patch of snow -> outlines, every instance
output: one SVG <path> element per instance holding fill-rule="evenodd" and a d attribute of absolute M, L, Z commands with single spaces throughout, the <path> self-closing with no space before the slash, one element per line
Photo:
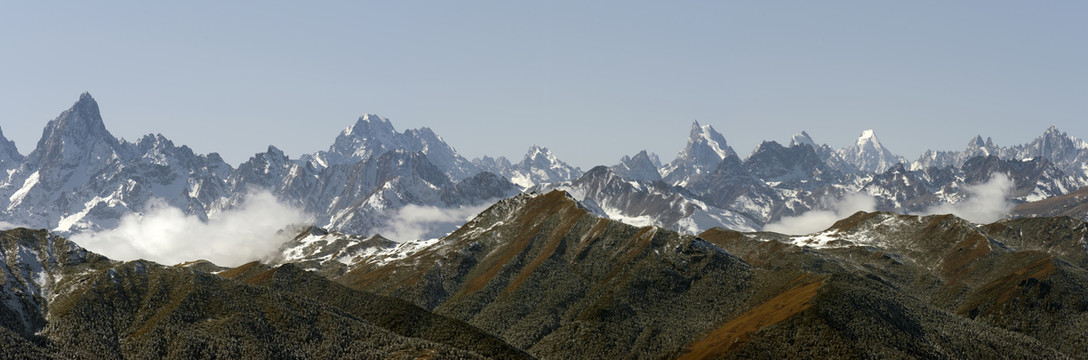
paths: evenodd
<path fill-rule="evenodd" d="M 20 204 L 25 197 L 36 185 L 39 181 L 40 176 L 38 171 L 34 171 L 25 181 L 21 188 L 11 195 L 10 199 L 10 204 L 8 208 L 9 211 L 13 209 Z"/>

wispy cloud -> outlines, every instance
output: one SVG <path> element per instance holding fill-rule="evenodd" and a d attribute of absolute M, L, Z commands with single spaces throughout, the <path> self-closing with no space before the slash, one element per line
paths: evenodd
<path fill-rule="evenodd" d="M 808 234 L 826 229 L 840 219 L 847 217 L 858 211 L 874 211 L 876 204 L 876 200 L 867 194 L 853 193 L 830 201 L 828 206 L 824 209 L 808 211 L 797 216 L 785 217 L 776 222 L 765 225 L 764 230 L 793 235 L 799 235 Z"/>
<path fill-rule="evenodd" d="M 996 173 L 987 182 L 963 187 L 962 191 L 967 195 L 965 199 L 954 204 L 942 204 L 926 210 L 925 214 L 952 214 L 976 223 L 989 223 L 1000 219 L 1008 214 L 1013 205 L 1006 199 L 1014 187 L 1014 183 L 1006 174 Z"/>
<path fill-rule="evenodd" d="M 396 241 L 408 241 L 434 238 L 443 236 L 453 231 L 490 206 L 489 204 L 480 206 L 453 208 L 442 208 L 431 206 L 408 205 L 401 208 L 392 216 L 387 225 L 377 231 L 383 236 Z"/>
<path fill-rule="evenodd" d="M 276 251 L 292 234 L 279 232 L 287 226 L 308 221 L 308 217 L 299 210 L 281 203 L 268 191 L 249 192 L 239 207 L 209 216 L 208 221 L 202 221 L 199 217 L 185 214 L 182 210 L 167 204 L 163 201 L 153 201 L 143 215 L 133 214 L 125 215 L 117 228 L 98 232 L 77 234 L 71 239 L 89 250 L 97 252 L 114 259 L 125 260 L 145 259 L 165 264 L 174 264 L 203 258 L 219 265 L 235 266 L 267 256 Z"/>
<path fill-rule="evenodd" d="M 988 182 L 966 186 L 961 190 L 965 196 L 963 200 L 953 204 L 945 203 L 934 206 L 917 214 L 921 215 L 940 214 L 952 214 L 976 223 L 988 223 L 998 220 L 1007 215 L 1012 206 L 1007 197 L 1014 187 L 1014 183 L 1007 175 L 996 173 Z M 849 216 L 858 211 L 874 211 L 876 203 L 874 198 L 866 194 L 856 193 L 832 200 L 825 209 L 812 210 L 797 216 L 785 217 L 774 223 L 765 225 L 764 230 L 793 235 L 808 234 L 826 229 L 841 219 Z"/>

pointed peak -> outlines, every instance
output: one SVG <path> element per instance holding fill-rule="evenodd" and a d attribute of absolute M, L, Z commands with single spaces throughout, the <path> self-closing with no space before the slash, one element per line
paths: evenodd
<path fill-rule="evenodd" d="M 47 137 L 51 131 L 66 134 L 62 136 L 86 138 L 91 137 L 112 137 L 106 129 L 102 120 L 98 104 L 91 96 L 90 94 L 85 92 L 81 95 L 79 100 L 47 125 L 46 134 Z"/>
<path fill-rule="evenodd" d="M 778 151 L 782 149 L 785 149 L 781 144 L 776 141 L 770 140 L 772 141 L 764 140 L 752 151 L 752 154 L 771 151 Z"/>
<path fill-rule="evenodd" d="M 588 171 L 584 175 L 583 173 L 583 178 L 592 178 L 604 176 L 614 176 L 613 172 L 608 166 L 598 165 Z"/>
<path fill-rule="evenodd" d="M 720 134 L 714 129 L 712 125 L 708 124 L 704 125 L 700 125 L 696 120 L 693 124 L 691 133 L 693 136 L 706 135 L 714 136 L 715 135 L 720 136 Z"/>
<path fill-rule="evenodd" d="M 147 134 L 143 136 L 137 140 L 137 144 L 144 146 L 158 146 L 173 147 L 173 143 L 167 138 L 160 133 L 156 133 L 154 134 Z"/>
<path fill-rule="evenodd" d="M 776 147 L 782 147 L 781 144 L 776 141 L 772 140 L 763 140 L 757 147 L 757 148 Z"/>
<path fill-rule="evenodd" d="M 1044 135 L 1060 135 L 1064 134 L 1055 126 L 1057 125 L 1051 125 L 1044 133 Z"/>
<path fill-rule="evenodd" d="M 373 134 L 379 131 L 387 133 L 395 133 L 395 130 L 389 120 L 374 114 L 364 114 L 358 118 L 357 122 L 353 125 L 348 127 L 343 131 L 342 135 L 368 135 Z"/>
<path fill-rule="evenodd" d="M 721 134 L 716 131 L 711 125 L 707 124 L 701 124 L 697 121 L 693 121 L 691 129 L 688 136 L 692 139 L 701 138 L 699 137 L 711 139 L 716 138 L 722 138 Z"/>
<path fill-rule="evenodd" d="M 527 156 L 534 157 L 539 154 L 547 155 L 552 153 L 548 148 L 535 144 L 534 144 L 527 150 Z"/>
<path fill-rule="evenodd" d="M 806 131 L 803 131 L 798 134 L 793 135 L 789 143 L 789 147 L 800 146 L 798 145 L 806 144 L 815 148 L 816 144 L 811 137 Z"/>
<path fill-rule="evenodd" d="M 276 155 L 280 157 L 283 157 L 284 155 L 283 151 L 279 149 L 273 145 L 269 145 L 266 151 L 266 153 Z"/>
<path fill-rule="evenodd" d="M 682 163 L 692 163 L 702 167 L 712 167 L 723 159 L 735 153 L 731 147 L 729 147 L 724 137 L 719 133 L 710 125 L 701 125 L 695 122 L 690 132 L 686 147 L 681 151 L 673 162 L 677 164 Z"/>
<path fill-rule="evenodd" d="M 874 130 L 870 129 L 867 129 L 862 132 L 857 141 L 857 146 L 862 146 L 868 143 L 871 143 L 875 145 L 880 145 L 880 142 L 876 135 Z"/>
<path fill-rule="evenodd" d="M 375 114 L 367 113 L 360 116 L 358 121 L 363 122 L 388 122 L 388 120 L 381 117 Z"/>
<path fill-rule="evenodd" d="M 985 146 L 986 142 L 982 139 L 981 135 L 976 135 L 976 137 L 969 141 L 968 146 L 968 148 L 980 148 Z"/>
<path fill-rule="evenodd" d="M 89 92 L 85 92 L 80 95 L 78 100 L 73 104 L 72 109 L 82 108 L 92 110 L 96 113 L 98 112 L 98 105 L 96 101 Z"/>

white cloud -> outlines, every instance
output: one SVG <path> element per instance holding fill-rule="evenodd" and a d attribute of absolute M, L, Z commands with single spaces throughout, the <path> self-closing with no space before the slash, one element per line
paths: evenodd
<path fill-rule="evenodd" d="M 474 207 L 442 208 L 431 206 L 407 205 L 398 209 L 384 227 L 378 230 L 381 235 L 392 240 L 401 241 L 423 240 L 440 237 L 452 232 L 490 206 L 489 204 Z"/>
<path fill-rule="evenodd" d="M 1013 181 L 1006 174 L 995 173 L 988 182 L 964 187 L 963 192 L 968 195 L 965 199 L 954 204 L 942 204 L 928 209 L 925 214 L 952 214 L 975 223 L 988 223 L 998 220 L 1007 215 L 1012 206 L 1007 197 L 1014 187 Z"/>
<path fill-rule="evenodd" d="M 825 230 L 839 220 L 860 211 L 874 211 L 876 204 L 876 200 L 867 194 L 859 193 L 853 193 L 831 201 L 827 209 L 819 210 L 811 210 L 797 216 L 785 217 L 774 223 L 767 224 L 763 230 L 792 235 L 803 235 Z"/>
<path fill-rule="evenodd" d="M 239 207 L 212 215 L 204 221 L 162 201 L 153 201 L 144 215 L 134 214 L 125 215 L 117 228 L 93 233 L 83 233 L 72 236 L 72 240 L 90 250 L 114 259 L 123 260 L 145 259 L 164 264 L 173 264 L 200 259 L 205 259 L 222 266 L 235 266 L 267 256 L 274 252 L 294 234 L 278 232 L 290 225 L 304 222 L 308 220 L 302 211 L 280 203 L 272 194 L 266 191 L 248 193 Z"/>
<path fill-rule="evenodd" d="M 14 223 L 6 221 L 0 221 L 0 230 L 9 230 L 17 228 L 33 228 L 33 227 L 21 224 Z"/>

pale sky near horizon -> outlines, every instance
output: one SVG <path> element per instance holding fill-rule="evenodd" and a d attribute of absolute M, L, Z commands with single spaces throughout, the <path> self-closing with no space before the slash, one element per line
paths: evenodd
<path fill-rule="evenodd" d="M 108 130 L 130 141 L 157 132 L 200 153 L 218 152 L 234 166 L 273 144 L 295 157 L 327 148 L 338 133 L 366 112 L 389 118 L 398 130 L 428 126 L 466 157 L 505 156 L 517 162 L 532 143 L 550 148 L 563 160 L 586 169 L 647 149 L 669 162 L 684 145 L 692 120 L 714 126 L 743 157 L 762 140 L 788 141 L 791 135 L 806 129 L 816 141 L 838 148 L 851 144 L 864 129 L 872 128 L 889 150 L 913 160 L 925 149 L 960 150 L 977 133 L 1005 146 L 1027 142 L 1052 125 L 1082 139 L 1088 134 L 1088 2 L 1068 1 L 873 2 L 869 1 L 711 2 L 421 2 L 130 2 L 10 2 L 0 6 L 0 130 L 26 154 L 34 148 L 44 126 L 88 90 L 99 103 Z"/>

